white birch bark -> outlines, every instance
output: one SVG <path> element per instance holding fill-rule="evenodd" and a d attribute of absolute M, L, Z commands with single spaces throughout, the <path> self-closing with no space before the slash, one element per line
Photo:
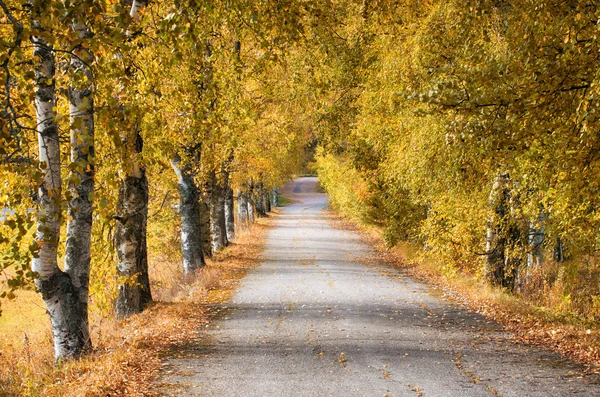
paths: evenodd
<path fill-rule="evenodd" d="M 228 186 L 225 192 L 225 200 L 224 204 L 226 235 L 228 242 L 235 240 L 235 219 L 234 198 L 233 189 Z"/>
<path fill-rule="evenodd" d="M 177 154 L 171 164 L 173 169 L 178 179 L 178 183 L 180 199 L 179 210 L 181 221 L 181 236 L 183 267 L 184 276 L 190 276 L 198 269 L 202 268 L 205 264 L 202 248 L 201 231 L 200 206 L 200 195 L 193 176 L 186 167 L 181 168 L 181 160 Z"/>
<path fill-rule="evenodd" d="M 527 258 L 527 279 L 531 278 L 533 272 L 541 267 L 543 263 L 543 254 L 542 250 L 545 238 L 545 228 L 546 214 L 541 210 L 537 219 L 530 221 L 528 238 L 529 248 Z"/>
<path fill-rule="evenodd" d="M 257 217 L 256 212 L 256 208 L 255 203 L 253 198 L 254 194 L 254 186 L 252 182 L 250 182 L 250 186 L 248 192 L 246 193 L 247 203 L 248 222 L 251 224 L 255 222 Z"/>
<path fill-rule="evenodd" d="M 81 327 L 79 297 L 68 274 L 61 271 L 57 264 L 57 249 L 60 235 L 61 201 L 60 150 L 56 120 L 55 64 L 53 49 L 43 37 L 34 34 L 42 30 L 38 20 L 40 13 L 40 1 L 33 4 L 32 29 L 34 33 L 32 37 L 35 74 L 35 91 L 34 104 L 37 121 L 39 159 L 41 166 L 42 180 L 38 192 L 37 225 L 35 239 L 39 249 L 32 261 L 32 270 L 37 273 L 36 285 L 45 303 L 51 321 L 55 353 L 55 358 L 59 360 L 77 357 L 84 351 L 85 339 Z"/>
<path fill-rule="evenodd" d="M 70 64 L 70 83 L 69 92 L 70 116 L 71 174 L 69 188 L 71 195 L 68 207 L 68 215 L 65 257 L 65 271 L 70 275 L 75 288 L 78 292 L 80 306 L 81 328 L 86 341 L 86 349 L 91 348 L 91 341 L 89 335 L 88 312 L 89 279 L 91 256 L 92 205 L 93 201 L 94 185 L 94 117 L 92 73 L 91 66 L 94 60 L 94 54 L 89 50 L 80 44 L 75 48 Z M 73 30 L 79 39 L 91 38 L 91 33 L 84 22 L 76 21 L 73 25 Z"/>
<path fill-rule="evenodd" d="M 134 21 L 138 21 L 140 17 L 140 14 L 143 8 L 147 5 L 147 1 L 133 0 L 132 5 L 130 11 L 130 15 Z"/>
<path fill-rule="evenodd" d="M 122 281 L 119 283 L 116 304 L 117 316 L 122 318 L 141 311 L 152 301 L 148 272 L 146 233 L 147 229 L 148 199 L 148 183 L 145 170 L 139 160 L 143 145 L 143 140 L 136 125 L 132 131 L 128 131 L 124 134 L 129 156 L 125 161 L 124 165 L 126 176 L 121 182 L 116 216 L 117 224 L 115 231 L 115 242 L 118 260 L 117 269 Z M 145 1 L 134 0 L 130 10 L 130 16 L 135 21 L 139 21 L 141 10 L 147 5 Z"/>
<path fill-rule="evenodd" d="M 116 308 L 117 316 L 122 318 L 142 311 L 152 299 L 151 295 L 148 272 L 146 234 L 148 207 L 148 184 L 144 169 L 140 169 L 141 177 L 133 176 L 128 176 L 123 180 L 120 188 L 116 220 L 115 238 L 118 261 L 117 269 L 119 274 L 123 279 L 118 288 L 119 293 L 116 302 Z"/>
<path fill-rule="evenodd" d="M 248 207 L 248 194 L 244 191 L 238 191 L 238 199 L 237 203 L 238 211 L 238 216 L 241 226 L 247 229 L 249 220 Z"/>
<path fill-rule="evenodd" d="M 209 178 L 209 188 L 211 223 L 211 235 L 212 247 L 213 253 L 222 249 L 227 245 L 226 233 L 225 210 L 225 203 L 224 190 L 217 180 L 216 174 L 213 170 Z"/>

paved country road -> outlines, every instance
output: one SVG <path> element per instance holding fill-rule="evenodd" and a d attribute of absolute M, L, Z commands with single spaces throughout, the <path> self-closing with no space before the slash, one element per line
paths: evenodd
<path fill-rule="evenodd" d="M 263 264 L 247 275 L 232 301 L 199 341 L 191 343 L 189 356 L 168 359 L 161 382 L 181 386 L 166 394 L 182 396 L 243 396 L 248 397 L 287 396 L 380 396 L 459 396 L 600 396 L 600 382 L 596 375 L 581 376 L 581 367 L 554 354 L 535 347 L 517 344 L 500 326 L 478 315 L 431 295 L 428 287 L 382 265 L 367 265 L 370 251 L 353 232 L 333 228 L 325 215 L 326 195 L 315 192 L 316 178 L 300 178 L 286 186 L 282 194 L 294 200 L 276 219 L 267 239 Z"/>

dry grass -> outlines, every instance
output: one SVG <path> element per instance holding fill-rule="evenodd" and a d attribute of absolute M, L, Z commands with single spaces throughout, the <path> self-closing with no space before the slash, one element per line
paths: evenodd
<path fill-rule="evenodd" d="M 92 324 L 95 347 L 93 353 L 80 360 L 55 365 L 48 319 L 41 304 L 41 300 L 33 291 L 20 292 L 18 299 L 3 305 L 4 314 L 0 318 L 0 396 L 86 397 L 91 396 L 154 396 L 159 394 L 154 382 L 162 365 L 162 356 L 193 338 L 209 322 L 212 314 L 206 303 L 222 303 L 231 297 L 240 278 L 259 262 L 263 238 L 270 222 L 262 218 L 249 232 L 241 233 L 235 243 L 216 255 L 214 259 L 189 282 L 184 283 L 177 265 L 171 263 L 164 258 L 154 262 L 151 272 L 156 303 L 140 314 L 119 322 L 112 320 L 97 321 Z M 28 335 L 25 341 L 24 332 Z"/>
<path fill-rule="evenodd" d="M 444 271 L 443 265 L 423 257 L 420 248 L 408 243 L 402 243 L 391 249 L 386 248 L 379 229 L 372 227 L 360 227 L 332 213 L 329 217 L 334 227 L 358 232 L 365 242 L 376 249 L 377 257 L 370 258 L 370 262 L 375 261 L 388 264 L 403 271 L 407 275 L 432 285 L 443 292 L 444 297 L 451 300 L 498 322 L 515 335 L 516 339 L 526 343 L 543 346 L 560 353 L 571 359 L 587 365 L 590 371 L 598 371 L 600 367 L 600 325 L 596 322 L 536 305 L 536 303 L 510 294 L 501 289 L 492 287 L 474 275 L 465 273 L 451 275 Z"/>

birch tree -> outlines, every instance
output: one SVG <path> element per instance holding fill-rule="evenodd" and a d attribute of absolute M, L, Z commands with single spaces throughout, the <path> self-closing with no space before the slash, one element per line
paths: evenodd
<path fill-rule="evenodd" d="M 181 165 L 181 157 L 177 154 L 171 163 L 176 175 L 178 179 L 179 194 L 180 198 L 179 205 L 179 211 L 181 219 L 181 239 L 184 276 L 190 276 L 197 270 L 205 266 L 202 243 L 201 206 L 200 208 L 201 199 L 199 190 L 194 179 L 194 175 L 190 171 L 190 165 Z"/>
<path fill-rule="evenodd" d="M 81 327 L 86 343 L 86 348 L 91 348 L 91 343 L 89 335 L 88 311 L 89 280 L 91 256 L 92 208 L 94 192 L 94 171 L 95 167 L 94 146 L 94 110 L 92 65 L 94 61 L 94 56 L 91 50 L 82 44 L 92 37 L 92 32 L 86 24 L 89 13 L 96 11 L 78 4 L 72 25 L 72 29 L 77 41 L 70 60 L 70 79 L 71 85 L 68 92 L 70 111 L 70 136 L 71 156 L 69 184 L 70 196 L 68 207 L 68 216 L 65 255 L 65 270 L 70 276 L 79 297 Z"/>
<path fill-rule="evenodd" d="M 87 314 L 80 298 L 81 294 L 72 278 L 85 274 L 85 269 L 70 267 L 71 271 L 77 270 L 75 274 L 71 275 L 58 269 L 57 253 L 60 236 L 61 212 L 61 194 L 62 182 L 60 168 L 60 147 L 56 114 L 55 64 L 54 51 L 49 41 L 50 35 L 41 22 L 47 12 L 51 11 L 40 0 L 32 3 L 32 38 L 35 73 L 35 95 L 34 104 L 37 120 L 38 148 L 42 176 L 42 182 L 38 192 L 37 229 L 35 238 L 38 249 L 32 261 L 32 268 L 37 274 L 36 284 L 45 303 L 51 321 L 54 342 L 55 356 L 57 360 L 79 357 L 89 345 L 89 333 L 87 329 Z M 79 287 L 86 288 L 88 283 L 84 276 L 76 281 Z"/>
<path fill-rule="evenodd" d="M 130 109 L 124 108 L 123 116 L 127 130 L 123 135 L 124 157 L 123 162 L 124 174 L 119 191 L 116 219 L 115 242 L 118 259 L 117 270 L 123 280 L 119 286 L 119 292 L 116 303 L 116 312 L 119 317 L 124 317 L 142 311 L 152 299 L 149 280 L 146 236 L 148 209 L 148 182 L 145 169 L 140 160 L 143 148 L 143 143 L 139 116 Z M 145 1 L 134 0 L 131 5 L 130 16 L 134 23 L 140 20 L 140 13 L 146 5 Z M 132 32 L 128 30 L 126 36 L 130 36 Z"/>

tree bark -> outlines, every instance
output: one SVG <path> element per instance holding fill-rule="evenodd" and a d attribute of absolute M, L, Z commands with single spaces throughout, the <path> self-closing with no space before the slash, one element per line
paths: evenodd
<path fill-rule="evenodd" d="M 116 303 L 117 317 L 122 318 L 142 311 L 148 303 L 152 301 L 148 273 L 147 250 L 146 237 L 148 206 L 148 184 L 144 169 L 140 169 L 140 177 L 134 176 L 128 176 L 123 180 L 120 188 L 116 219 L 117 223 L 115 233 L 118 261 L 118 275 L 127 279 L 118 286 L 119 291 Z"/>
<path fill-rule="evenodd" d="M 200 216 L 201 226 L 200 224 L 201 232 L 201 241 L 203 253 L 205 258 L 212 258 L 213 250 L 212 252 L 211 225 L 210 210 L 210 206 L 207 199 L 201 198 L 199 205 L 200 205 Z"/>
<path fill-rule="evenodd" d="M 57 251 L 60 237 L 61 201 L 60 148 L 59 142 L 58 129 L 55 120 L 56 99 L 55 82 L 55 65 L 53 49 L 42 36 L 32 36 L 35 74 L 35 88 L 34 105 L 36 113 L 40 163 L 45 165 L 41 167 L 42 180 L 38 192 L 37 224 L 35 238 L 36 243 L 39 248 L 32 261 L 32 269 L 38 276 L 35 282 L 47 309 L 51 322 L 56 360 L 79 357 L 84 351 L 89 338 L 81 328 L 82 324 L 79 295 L 68 274 L 60 270 L 57 263 Z M 41 2 L 34 1 L 32 13 L 32 32 L 43 31 L 38 19 L 41 14 L 40 8 Z"/>
<path fill-rule="evenodd" d="M 70 66 L 70 80 L 71 84 L 69 88 L 70 118 L 71 171 L 69 187 L 70 193 L 70 198 L 68 206 L 68 216 L 65 255 L 65 270 L 70 276 L 74 286 L 79 295 L 81 329 L 84 335 L 86 349 L 91 349 L 91 342 L 89 334 L 88 305 L 90 264 L 91 258 L 92 209 L 94 189 L 94 170 L 95 166 L 94 151 L 94 102 L 92 94 L 93 75 L 90 67 L 94 61 L 93 53 L 79 43 L 74 50 L 75 55 L 71 57 Z M 91 37 L 91 33 L 84 22 L 75 22 L 72 27 L 79 40 Z"/>
<path fill-rule="evenodd" d="M 508 174 L 501 174 L 497 178 L 493 185 L 489 198 L 489 204 L 491 211 L 491 215 L 488 221 L 486 239 L 486 250 L 487 256 L 484 271 L 484 276 L 492 285 L 501 285 L 504 278 L 505 250 L 507 241 L 506 236 L 506 231 L 508 211 Z"/>
<path fill-rule="evenodd" d="M 564 248 L 563 242 L 560 237 L 557 237 L 553 249 L 553 260 L 558 263 L 563 262 L 565 261 Z"/>
<path fill-rule="evenodd" d="M 179 212 L 181 220 L 181 242 L 182 248 L 183 270 L 184 276 L 190 276 L 198 269 L 202 268 L 205 264 L 202 247 L 201 230 L 200 205 L 200 195 L 194 179 L 194 175 L 190 173 L 188 167 L 181 168 L 181 159 L 177 154 L 171 163 L 174 171 L 178 178 L 179 198 L 180 196 Z"/>
<path fill-rule="evenodd" d="M 248 218 L 249 224 L 254 223 L 256 220 L 256 207 L 251 193 L 250 192 L 247 196 L 247 208 Z"/>
<path fill-rule="evenodd" d="M 263 192 L 263 205 L 265 209 L 265 213 L 271 212 L 271 196 L 268 189 L 264 189 Z"/>
<path fill-rule="evenodd" d="M 117 270 L 123 281 L 118 286 L 119 293 L 116 302 L 116 311 L 117 317 L 121 318 L 140 312 L 152 301 L 148 271 L 146 234 L 147 230 L 148 198 L 148 184 L 145 170 L 139 160 L 143 147 L 143 141 L 137 126 L 134 123 L 133 130 L 125 132 L 123 141 L 126 146 L 127 156 L 124 161 L 123 167 L 126 176 L 121 182 L 117 207 L 115 238 L 118 259 Z M 131 20 L 139 21 L 141 11 L 146 5 L 146 1 L 133 0 L 130 11 Z"/>
<path fill-rule="evenodd" d="M 237 197 L 238 195 L 238 200 L 237 204 L 238 208 L 238 215 L 241 227 L 247 228 L 249 220 L 248 207 L 248 197 L 247 193 L 243 191 L 239 191 Z"/>
<path fill-rule="evenodd" d="M 527 258 L 527 279 L 530 278 L 533 271 L 540 268 L 543 264 L 543 254 L 542 250 L 545 238 L 545 226 L 546 214 L 541 210 L 537 219 L 530 222 L 528 238 L 529 248 Z"/>
<path fill-rule="evenodd" d="M 279 196 L 278 189 L 273 189 L 272 194 L 272 206 L 273 208 L 277 208 L 279 206 L 278 203 L 278 198 Z"/>
<path fill-rule="evenodd" d="M 209 178 L 210 215 L 211 221 L 211 235 L 212 247 L 213 253 L 222 249 L 227 245 L 225 217 L 225 199 L 224 190 L 217 180 L 216 173 L 212 171 Z"/>
<path fill-rule="evenodd" d="M 264 200 L 263 187 L 262 182 L 259 182 L 254 190 L 254 200 L 253 200 L 256 210 L 258 217 L 262 217 L 266 216 L 266 213 L 264 205 Z"/>
<path fill-rule="evenodd" d="M 235 217 L 234 200 L 234 196 L 233 189 L 228 186 L 225 192 L 225 202 L 224 204 L 225 216 L 226 236 L 228 241 L 233 241 L 235 237 Z"/>

